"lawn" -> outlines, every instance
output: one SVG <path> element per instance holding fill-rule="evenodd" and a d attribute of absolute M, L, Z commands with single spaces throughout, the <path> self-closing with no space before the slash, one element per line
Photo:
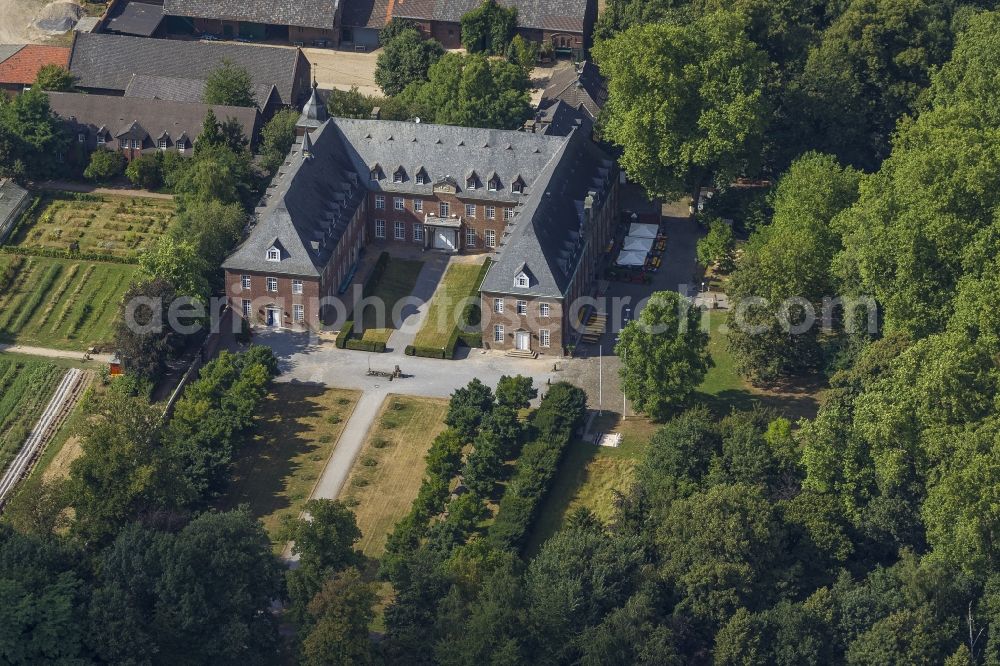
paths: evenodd
<path fill-rule="evenodd" d="M 384 303 L 385 321 L 379 323 L 376 308 L 367 306 L 363 312 L 363 340 L 369 342 L 379 342 L 386 343 L 395 329 L 395 322 L 393 322 L 393 311 L 397 302 L 410 295 L 423 265 L 422 261 L 391 258 L 369 297 L 380 299 Z M 384 327 L 378 326 L 385 323 Z"/>
<path fill-rule="evenodd" d="M 122 296 L 139 269 L 134 265 L 15 255 L 0 254 L 0 341 L 64 349 L 82 350 L 111 341 L 113 325 Z"/>
<path fill-rule="evenodd" d="M 261 519 L 277 551 L 284 545 L 279 536 L 282 518 L 298 516 L 320 476 L 360 395 L 357 391 L 294 383 L 276 383 L 260 411 L 255 439 L 238 452 L 230 488 L 218 504 L 219 509 L 229 509 L 242 504 L 248 504 L 253 515 Z"/>
<path fill-rule="evenodd" d="M 41 361 L 3 355 L 0 359 L 0 470 L 5 469 L 21 447 L 50 399 L 65 371 L 56 365 Z"/>
<path fill-rule="evenodd" d="M 603 418 L 596 418 L 591 431 L 620 432 L 624 436 L 618 448 L 603 447 L 580 440 L 571 443 L 560 462 L 559 468 L 548 495 L 542 505 L 526 551 L 533 554 L 561 527 L 566 517 L 579 506 L 589 508 L 604 522 L 613 516 L 615 493 L 627 491 L 634 477 L 634 469 L 644 452 L 658 426 L 644 417 L 630 417 L 621 422 L 620 414 L 607 412 Z"/>
<path fill-rule="evenodd" d="M 172 200 L 103 195 L 81 195 L 59 192 L 45 192 L 28 219 L 21 222 L 9 242 L 28 251 L 39 248 L 64 251 L 73 248 L 82 253 L 96 254 L 126 260 L 134 260 L 139 252 L 147 248 L 168 229 L 175 216 L 175 207 Z"/>
<path fill-rule="evenodd" d="M 381 556 L 388 535 L 397 521 L 409 511 L 421 483 L 425 466 L 424 458 L 433 440 L 445 428 L 444 421 L 448 404 L 448 400 L 394 395 L 388 395 L 352 470 L 341 496 L 353 509 L 363 536 L 358 546 L 369 557 Z"/>
<path fill-rule="evenodd" d="M 478 306 L 478 296 L 484 268 L 482 263 L 453 263 L 449 266 L 432 298 L 424 321 L 414 340 L 414 346 L 439 349 L 446 347 L 456 326 L 461 313 L 460 307 L 466 299 L 472 297 Z"/>

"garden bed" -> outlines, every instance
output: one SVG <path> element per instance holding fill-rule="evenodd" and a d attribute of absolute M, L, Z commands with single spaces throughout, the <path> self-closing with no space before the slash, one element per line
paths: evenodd
<path fill-rule="evenodd" d="M 20 449 L 46 406 L 65 370 L 57 365 L 41 361 L 0 355 L 0 470 L 5 469 Z"/>

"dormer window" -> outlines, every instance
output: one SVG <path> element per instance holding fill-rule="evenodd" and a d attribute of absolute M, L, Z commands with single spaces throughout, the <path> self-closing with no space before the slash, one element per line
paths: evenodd
<path fill-rule="evenodd" d="M 165 137 L 158 139 L 157 144 L 158 149 L 162 151 L 166 150 L 168 147 L 168 141 Z"/>
<path fill-rule="evenodd" d="M 98 133 L 97 138 L 96 140 L 98 145 L 105 145 L 106 141 L 106 136 L 102 133 Z"/>
<path fill-rule="evenodd" d="M 393 177 L 393 183 L 401 183 L 405 181 L 406 177 L 406 173 L 404 168 L 400 167 L 394 172 Z"/>
<path fill-rule="evenodd" d="M 466 179 L 466 190 L 476 190 L 479 186 L 479 179 L 476 173 L 472 172 Z"/>
<path fill-rule="evenodd" d="M 267 261 L 277 262 L 281 260 L 281 253 L 279 249 L 275 247 L 272 247 L 267 250 L 266 257 Z"/>
<path fill-rule="evenodd" d="M 511 189 L 512 193 L 519 194 L 523 194 L 525 185 L 524 181 L 519 177 L 511 184 Z"/>
<path fill-rule="evenodd" d="M 375 165 L 370 171 L 370 179 L 373 181 L 378 181 L 384 179 L 384 173 L 382 169 L 379 165 Z"/>
<path fill-rule="evenodd" d="M 428 175 L 426 171 L 422 168 L 417 171 L 416 177 L 416 183 L 420 185 L 425 185 L 430 184 L 430 180 Z"/>
<path fill-rule="evenodd" d="M 501 181 L 497 175 L 493 175 L 490 179 L 488 185 L 488 189 L 491 191 L 499 191 L 502 187 Z"/>
<path fill-rule="evenodd" d="M 515 286 L 519 288 L 528 288 L 530 285 L 530 280 L 527 274 L 522 271 L 515 276 Z"/>

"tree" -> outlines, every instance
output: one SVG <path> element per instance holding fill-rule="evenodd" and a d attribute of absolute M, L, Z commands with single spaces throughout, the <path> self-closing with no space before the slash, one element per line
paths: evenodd
<path fill-rule="evenodd" d="M 163 184 L 162 153 L 151 155 L 144 155 L 131 161 L 125 169 L 125 173 L 130 182 L 136 187 L 149 190 L 155 190 Z"/>
<path fill-rule="evenodd" d="M 699 321 L 700 311 L 690 306 L 687 301 L 674 292 L 655 292 L 637 320 L 629 322 L 622 331 L 615 352 L 622 360 L 620 372 L 624 392 L 635 408 L 658 420 L 662 420 L 689 398 L 713 362 L 707 352 L 708 335 L 700 329 Z"/>
<path fill-rule="evenodd" d="M 126 158 L 121 152 L 99 149 L 91 153 L 89 162 L 83 174 L 87 179 L 100 183 L 105 183 L 119 176 L 124 172 L 126 165 Z"/>
<path fill-rule="evenodd" d="M 331 117 L 352 118 L 369 118 L 374 107 L 381 106 L 382 99 L 362 94 L 356 86 L 352 86 L 350 90 L 346 91 L 335 89 L 331 90 L 327 100 L 327 110 Z"/>
<path fill-rule="evenodd" d="M 469 53 L 483 52 L 489 55 L 505 55 L 517 28 L 517 6 L 507 7 L 501 6 L 494 0 L 484 0 L 480 6 L 469 11 L 461 17 L 461 43 Z"/>
<path fill-rule="evenodd" d="M 445 52 L 443 46 L 435 40 L 423 38 L 417 30 L 409 29 L 396 34 L 389 42 L 382 41 L 382 50 L 377 59 L 374 79 L 386 95 L 398 95 L 411 83 L 427 81 L 429 68 L 437 62 Z"/>
<path fill-rule="evenodd" d="M 731 270 L 733 262 L 732 254 L 734 249 L 735 243 L 732 230 L 732 225 L 720 219 L 712 219 L 709 223 L 709 230 L 706 236 L 698 240 L 696 250 L 699 263 L 706 267 L 718 266 L 720 270 L 726 271 Z"/>
<path fill-rule="evenodd" d="M 448 412 L 445 419 L 445 423 L 456 432 L 464 442 L 470 442 L 475 438 L 484 416 L 492 410 L 495 403 L 495 399 L 492 390 L 479 379 L 474 377 L 467 386 L 455 390 L 450 399 Z"/>
<path fill-rule="evenodd" d="M 175 286 L 178 295 L 191 297 L 203 302 L 207 301 L 210 291 L 205 275 L 209 270 L 204 258 L 198 252 L 194 244 L 189 241 L 178 241 L 170 234 L 159 239 L 153 247 L 140 255 L 140 265 L 145 276 L 151 280 L 164 280 Z"/>
<path fill-rule="evenodd" d="M 256 183 L 250 163 L 251 157 L 247 151 L 236 152 L 222 142 L 205 141 L 198 140 L 194 155 L 177 176 L 174 186 L 174 191 L 183 207 L 195 202 L 244 203 L 252 200 Z"/>
<path fill-rule="evenodd" d="M 418 30 L 417 25 L 412 21 L 398 17 L 393 17 L 379 32 L 379 43 L 384 46 L 402 33 L 411 30 Z"/>
<path fill-rule="evenodd" d="M 167 280 L 158 278 L 132 285 L 123 297 L 122 310 L 115 323 L 114 348 L 126 372 L 154 382 L 162 376 L 166 369 L 167 362 L 177 354 L 183 345 L 183 340 L 180 334 L 169 326 L 169 308 L 177 296 L 174 286 Z M 130 311 L 132 316 L 125 316 Z"/>
<path fill-rule="evenodd" d="M 199 201 L 188 204 L 178 217 L 178 221 L 171 227 L 170 232 L 176 243 L 186 242 L 194 245 L 197 255 L 204 260 L 208 274 L 205 276 L 214 287 L 220 286 L 221 274 L 217 269 L 239 240 L 247 219 L 246 213 L 238 203 L 225 204 L 217 201 Z"/>
<path fill-rule="evenodd" d="M 533 385 L 532 378 L 520 375 L 512 376 L 504 375 L 499 380 L 496 391 L 496 402 L 498 406 L 511 408 L 515 410 L 526 409 L 530 406 L 530 402 L 538 396 L 538 390 Z"/>
<path fill-rule="evenodd" d="M 37 178 L 64 174 L 66 168 L 61 161 L 70 146 L 69 138 L 64 128 L 63 121 L 55 117 L 50 108 L 48 98 L 42 90 L 34 88 L 11 99 L 0 97 L 0 175 Z"/>
<path fill-rule="evenodd" d="M 622 148 L 620 163 L 629 177 L 657 196 L 696 195 L 700 187 L 714 177 L 716 182 L 727 184 L 732 177 L 755 173 L 768 115 L 766 91 L 770 71 L 766 55 L 746 37 L 746 19 L 736 14 L 716 12 L 683 24 L 637 25 L 610 40 L 596 44 L 592 52 L 608 82 L 609 99 L 603 110 L 603 137 Z"/>
<path fill-rule="evenodd" d="M 506 52 L 508 60 L 521 66 L 525 71 L 530 73 L 537 61 L 539 49 L 537 43 L 533 41 L 526 40 L 520 35 L 514 35 Z"/>
<path fill-rule="evenodd" d="M 222 64 L 210 73 L 206 79 L 203 100 L 205 104 L 248 107 L 254 107 L 258 106 L 254 91 L 254 82 L 248 70 L 243 66 L 224 59 Z"/>
<path fill-rule="evenodd" d="M 73 90 L 74 79 L 73 75 L 64 67 L 54 64 L 45 64 L 37 71 L 34 87 L 37 87 L 44 91 L 63 92 L 67 92 Z"/>
<path fill-rule="evenodd" d="M 298 114 L 295 110 L 285 109 L 275 114 L 261 130 L 260 151 L 264 168 L 274 174 L 288 154 L 295 140 L 295 135 Z"/>
<path fill-rule="evenodd" d="M 312 628 L 302 641 L 302 651 L 305 665 L 322 666 L 333 664 L 369 664 L 373 662 L 372 649 L 368 628 L 374 617 L 373 607 L 377 599 L 375 584 L 363 581 L 357 569 L 352 567 L 336 575 L 327 581 L 308 605 L 308 611 L 313 620 Z"/>

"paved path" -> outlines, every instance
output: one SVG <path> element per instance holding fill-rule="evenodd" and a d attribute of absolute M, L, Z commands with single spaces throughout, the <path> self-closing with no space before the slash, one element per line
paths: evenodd
<path fill-rule="evenodd" d="M 61 350 L 39 347 L 20 345 L 0 344 L 0 353 L 7 352 L 50 358 L 58 358 L 85 361 L 89 360 L 99 364 L 111 363 L 112 354 L 93 354 L 89 355 L 84 352 Z"/>

